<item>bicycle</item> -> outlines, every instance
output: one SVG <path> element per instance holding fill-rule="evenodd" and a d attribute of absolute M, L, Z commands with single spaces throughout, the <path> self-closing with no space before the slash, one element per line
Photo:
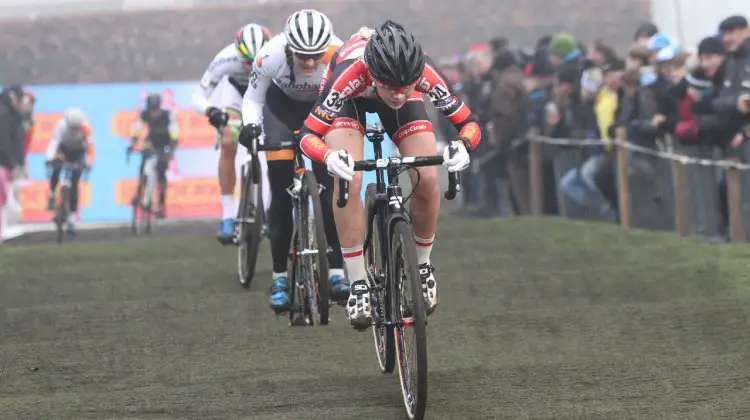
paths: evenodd
<path fill-rule="evenodd" d="M 325 233 L 320 193 L 323 187 L 319 185 L 313 172 L 306 170 L 303 156 L 299 148 L 298 132 L 295 132 L 294 141 L 283 142 L 277 145 L 259 145 L 257 136 L 251 141 L 250 160 L 258 163 L 258 151 L 294 150 L 294 174 L 293 183 L 286 189 L 292 198 L 293 218 L 293 231 L 290 252 L 292 266 L 291 275 L 291 307 L 289 311 L 290 325 L 327 325 L 329 321 L 330 294 L 328 282 L 329 274 L 328 258 L 328 247 Z M 254 169 L 251 173 L 252 184 L 259 184 L 259 171 Z M 253 168 L 260 168 L 257 164 L 253 163 Z"/>
<path fill-rule="evenodd" d="M 246 161 L 241 165 L 240 176 L 240 203 L 237 211 L 234 243 L 238 246 L 237 258 L 239 283 L 243 288 L 249 289 L 254 276 L 259 247 L 263 237 L 263 226 L 265 222 L 264 206 L 262 195 L 262 184 L 258 181 L 260 177 L 260 163 L 257 154 L 248 154 Z M 224 124 L 220 125 L 217 129 L 214 146 L 214 150 L 218 150 L 221 143 L 224 128 L 229 125 L 239 125 L 239 122 L 227 120 Z"/>
<path fill-rule="evenodd" d="M 425 415 L 427 396 L 427 371 L 426 312 L 413 232 L 409 212 L 404 207 L 412 195 L 403 198 L 398 175 L 415 167 L 442 165 L 443 156 L 390 157 L 382 158 L 382 144 L 385 132 L 380 125 L 367 125 L 366 136 L 373 145 L 375 159 L 354 161 L 354 171 L 376 171 L 376 182 L 366 186 L 367 235 L 363 247 L 371 290 L 373 337 L 381 373 L 392 373 L 398 361 L 400 384 L 407 414 L 410 419 L 422 419 Z M 406 356 L 404 334 L 407 327 L 413 328 L 416 344 L 416 358 Z M 449 186 L 444 198 L 452 200 L 460 190 L 460 178 L 458 173 L 449 173 Z M 348 182 L 340 179 L 337 205 L 344 208 L 349 198 Z M 412 380 L 411 373 L 416 371 L 416 381 Z M 410 303 L 402 302 L 410 296 Z M 411 366 L 416 361 L 416 370 Z M 456 151 L 451 148 L 451 156 Z M 418 187 L 419 177 L 414 187 Z"/>
<path fill-rule="evenodd" d="M 57 243 L 62 244 L 64 236 L 64 226 L 68 219 L 70 214 L 70 197 L 72 186 L 72 177 L 74 172 L 79 171 L 84 171 L 87 167 L 85 163 L 79 162 L 53 161 L 51 167 L 57 169 L 61 169 L 60 180 L 58 185 L 59 193 L 55 195 L 58 199 L 55 205 L 55 211 L 53 219 L 56 226 L 57 238 Z M 85 172 L 86 176 L 89 173 Z"/>
<path fill-rule="evenodd" d="M 131 222 L 131 233 L 136 234 L 144 230 L 147 235 L 151 233 L 152 219 L 157 212 L 154 209 L 154 203 L 159 198 L 155 198 L 157 179 L 157 167 L 159 159 L 158 153 L 151 148 L 146 150 L 141 150 L 141 154 L 146 155 L 142 173 L 140 174 L 136 192 L 140 191 L 140 195 L 134 198 L 132 204 L 133 210 Z M 126 155 L 126 162 L 129 162 L 133 149 L 128 148 Z M 171 148 L 168 146 L 164 153 L 169 153 Z"/>

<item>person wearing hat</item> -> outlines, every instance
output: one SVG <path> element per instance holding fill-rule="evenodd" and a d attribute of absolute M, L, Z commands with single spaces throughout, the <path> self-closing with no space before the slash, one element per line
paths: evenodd
<path fill-rule="evenodd" d="M 639 26 L 635 33 L 634 38 L 635 43 L 645 47 L 650 39 L 659 32 L 658 27 L 654 24 L 650 22 L 646 22 Z"/>
<path fill-rule="evenodd" d="M 750 31 L 747 20 L 744 16 L 735 15 L 725 19 L 720 23 L 719 27 L 724 45 L 728 54 L 725 66 L 725 82 L 721 93 L 713 103 L 717 111 L 732 115 L 731 127 L 738 131 L 744 125 L 750 122 Z"/>
<path fill-rule="evenodd" d="M 578 42 L 574 36 L 568 33 L 559 33 L 552 38 L 548 47 L 549 59 L 553 66 L 558 67 L 565 63 L 575 62 L 582 54 Z"/>

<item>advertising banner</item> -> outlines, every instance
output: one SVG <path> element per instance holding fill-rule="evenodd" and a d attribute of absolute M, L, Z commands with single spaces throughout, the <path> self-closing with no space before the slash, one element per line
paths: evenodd
<path fill-rule="evenodd" d="M 75 106 L 84 110 L 92 128 L 95 157 L 88 179 L 82 179 L 78 217 L 81 222 L 129 222 L 132 212 L 130 203 L 135 191 L 141 155 L 135 153 L 126 163 L 126 149 L 129 144 L 132 129 L 149 93 L 162 93 L 164 107 L 173 111 L 179 124 L 179 145 L 167 174 L 169 184 L 166 213 L 169 219 L 219 218 L 221 214 L 220 192 L 217 178 L 219 151 L 214 149 L 216 131 L 192 105 L 191 98 L 198 84 L 193 82 L 161 82 L 156 83 L 100 84 L 43 86 L 30 86 L 36 95 L 35 129 L 27 160 L 29 179 L 22 183 L 19 198 L 22 210 L 20 219 L 22 223 L 51 222 L 52 213 L 46 209 L 49 192 L 48 176 L 45 166 L 45 156 L 53 130 L 67 108 Z M 236 164 L 238 170 L 247 155 L 240 145 L 237 155 Z M 384 155 L 389 157 L 392 151 L 390 142 L 384 142 Z M 372 148 L 369 143 L 365 145 L 365 158 L 372 158 Z M 365 174 L 364 184 L 374 181 L 374 174 Z M 368 113 L 368 122 L 378 121 L 376 116 Z"/>

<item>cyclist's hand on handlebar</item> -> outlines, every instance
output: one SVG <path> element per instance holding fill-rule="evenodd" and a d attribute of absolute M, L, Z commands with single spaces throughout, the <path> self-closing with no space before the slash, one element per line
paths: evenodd
<path fill-rule="evenodd" d="M 209 120 L 210 124 L 217 129 L 227 125 L 229 117 L 226 112 L 216 108 L 211 108 L 207 113 Z"/>
<path fill-rule="evenodd" d="M 354 171 L 354 161 L 351 155 L 343 149 L 338 151 L 333 151 L 329 152 L 325 159 L 325 163 L 329 174 L 336 176 L 345 181 L 350 181 L 353 179 Z"/>
<path fill-rule="evenodd" d="M 461 140 L 455 140 L 450 143 L 444 148 L 443 157 L 444 160 L 443 165 L 447 168 L 448 172 L 458 172 L 468 168 L 470 161 L 470 157 L 465 145 Z M 451 148 L 452 147 L 454 152 L 451 158 Z"/>
<path fill-rule="evenodd" d="M 262 133 L 262 130 L 260 126 L 251 123 L 246 125 L 242 127 L 239 138 L 239 143 L 243 146 L 249 149 L 252 147 L 252 140 L 260 137 Z"/>

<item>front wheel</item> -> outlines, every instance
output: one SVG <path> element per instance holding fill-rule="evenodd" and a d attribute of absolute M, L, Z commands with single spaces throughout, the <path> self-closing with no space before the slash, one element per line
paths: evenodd
<path fill-rule="evenodd" d="M 384 284 L 386 266 L 382 254 L 383 239 L 379 221 L 383 217 L 377 213 L 376 200 L 377 184 L 369 184 L 366 189 L 366 205 L 367 223 L 371 223 L 368 230 L 371 234 L 371 239 L 365 254 L 365 259 L 368 277 L 370 278 L 374 327 L 372 328 L 375 349 L 379 367 L 382 373 L 392 373 L 395 365 L 394 330 L 392 325 L 386 325 L 386 315 L 390 306 L 386 299 Z"/>
<path fill-rule="evenodd" d="M 391 298 L 395 302 L 398 319 L 394 333 L 397 363 L 405 408 L 409 419 L 423 419 L 426 411 L 427 393 L 427 368 L 426 313 L 416 251 L 416 244 L 411 226 L 402 220 L 395 223 L 391 238 L 392 261 Z M 411 341 L 406 336 L 410 329 L 412 334 Z M 407 350 L 412 350 L 411 354 L 407 354 Z"/>
<path fill-rule="evenodd" d="M 248 289 L 253 279 L 261 240 L 262 240 L 261 231 L 264 220 L 264 207 L 262 199 L 262 189 L 260 183 L 256 184 L 252 183 L 246 173 L 242 178 L 241 183 L 242 192 L 241 194 L 238 225 L 238 266 L 239 282 L 243 288 Z"/>
<path fill-rule="evenodd" d="M 312 263 L 306 279 L 307 289 L 308 306 L 311 310 L 311 317 L 314 324 L 325 325 L 329 324 L 330 291 L 328 257 L 327 253 L 328 247 L 325 231 L 322 208 L 317 181 L 313 172 L 304 171 L 301 196 L 301 221 L 298 233 L 303 250 L 314 252 L 310 257 L 300 258 L 300 261 L 311 261 Z"/>
<path fill-rule="evenodd" d="M 65 225 L 69 216 L 69 209 L 68 211 L 70 189 L 67 185 L 63 185 L 60 189 L 60 197 L 55 216 L 56 229 L 57 235 L 57 243 L 61 244 L 63 241 L 65 230 Z"/>

